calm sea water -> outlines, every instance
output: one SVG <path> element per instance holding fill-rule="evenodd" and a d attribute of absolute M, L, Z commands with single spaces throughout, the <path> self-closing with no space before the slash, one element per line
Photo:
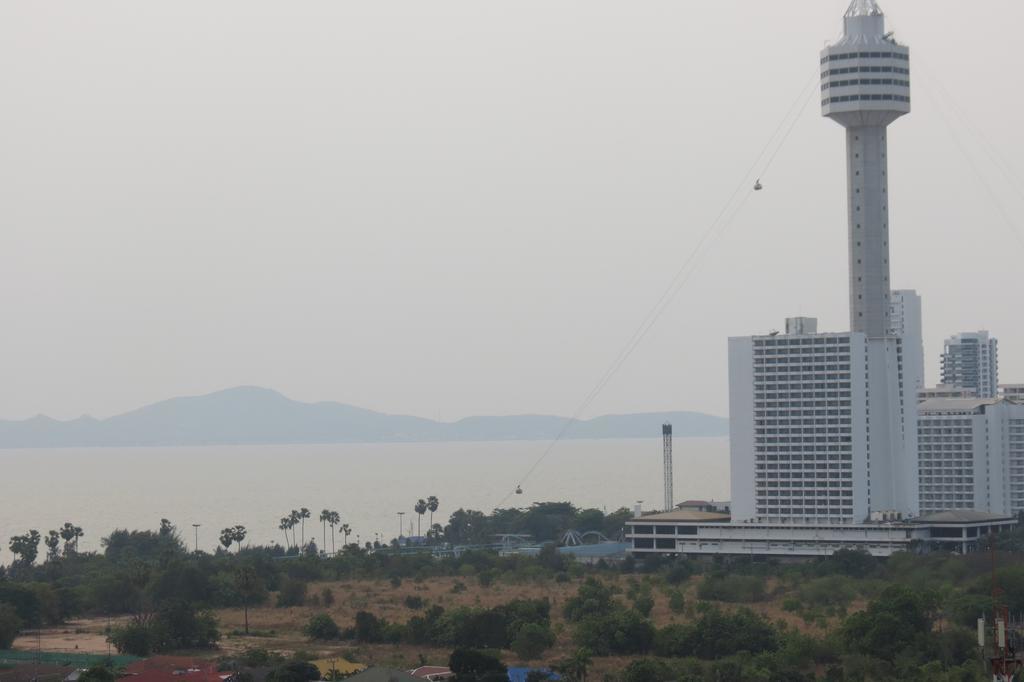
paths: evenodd
<path fill-rule="evenodd" d="M 308 507 L 314 516 L 306 522 L 306 535 L 320 541 L 323 530 L 317 519 L 321 508 L 336 509 L 363 543 L 379 532 L 390 539 L 399 531 L 398 511 L 406 511 L 404 533 L 416 519 L 412 507 L 418 498 L 436 495 L 441 501 L 434 520 L 442 522 L 458 507 L 490 511 L 504 499 L 547 446 L 545 442 L 511 442 L 140 448 L 103 448 L 0 451 L 4 483 L 0 495 L 0 563 L 10 563 L 6 539 L 32 528 L 44 533 L 70 520 L 84 529 L 81 550 L 98 550 L 101 538 L 115 528 L 155 529 L 163 517 L 176 523 L 191 548 L 194 538 L 192 523 L 200 523 L 199 547 L 212 551 L 221 528 L 242 523 L 249 531 L 247 543 L 284 542 L 278 519 L 292 509 Z M 621 440 L 576 440 L 560 442 L 523 486 L 524 494 L 510 496 L 503 506 L 526 506 L 536 501 L 571 501 L 578 505 L 613 510 L 645 499 L 645 508 L 662 504 L 662 462 L 660 438 Z M 687 498 L 728 499 L 728 440 L 724 438 L 676 439 L 674 481 L 676 502 Z"/>

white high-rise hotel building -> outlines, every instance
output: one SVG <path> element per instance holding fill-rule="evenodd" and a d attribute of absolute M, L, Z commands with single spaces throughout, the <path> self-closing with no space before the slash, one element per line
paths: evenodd
<path fill-rule="evenodd" d="M 910 111 L 909 48 L 896 43 L 884 28 L 884 15 L 874 0 L 854 0 L 844 18 L 844 37 L 821 52 L 822 113 L 846 129 L 847 161 L 850 332 L 819 334 L 811 320 L 787 323 L 787 334 L 732 338 L 729 342 L 732 489 L 732 520 L 761 520 L 861 522 L 875 512 L 918 513 L 914 394 L 922 372 L 919 306 L 903 291 L 896 306 L 911 319 L 899 319 L 894 329 L 890 289 L 887 154 L 887 126 Z"/>

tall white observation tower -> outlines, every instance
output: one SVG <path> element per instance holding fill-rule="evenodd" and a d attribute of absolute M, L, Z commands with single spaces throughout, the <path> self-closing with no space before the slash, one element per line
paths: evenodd
<path fill-rule="evenodd" d="M 853 0 L 844 17 L 844 37 L 821 52 L 822 113 L 845 127 L 847 132 L 847 169 L 848 181 L 850 309 L 851 331 L 862 332 L 870 339 L 890 335 L 890 287 L 887 152 L 887 125 L 910 111 L 909 48 L 898 44 L 885 30 L 884 15 L 875 0 Z"/>

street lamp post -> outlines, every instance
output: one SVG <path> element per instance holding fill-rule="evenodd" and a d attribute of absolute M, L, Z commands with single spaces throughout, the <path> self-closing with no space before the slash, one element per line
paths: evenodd
<path fill-rule="evenodd" d="M 398 537 L 399 541 L 402 536 L 403 519 L 405 512 L 401 511 L 397 513 L 399 518 L 399 530 Z"/>
<path fill-rule="evenodd" d="M 195 553 L 198 553 L 198 530 L 201 525 L 202 524 L 194 523 L 192 525 L 194 529 L 195 533 Z"/>

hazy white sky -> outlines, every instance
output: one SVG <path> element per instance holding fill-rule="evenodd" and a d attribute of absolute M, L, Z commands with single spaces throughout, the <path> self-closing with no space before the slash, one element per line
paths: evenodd
<path fill-rule="evenodd" d="M 299 400 L 336 400 L 376 409 L 452 419 L 471 414 L 572 413 L 660 294 L 804 86 L 818 71 L 818 49 L 838 35 L 846 0 L 578 1 L 150 2 L 11 2 L 0 9 L 0 417 L 108 415 L 159 399 L 244 384 L 271 386 Z M 933 381 L 944 335 L 987 327 L 1001 340 L 1001 378 L 1024 383 L 1024 323 L 1020 300 L 1024 248 L 999 208 L 1024 236 L 1024 134 L 1020 125 L 1023 4 L 1015 0 L 885 0 L 890 26 L 912 50 L 914 112 L 894 125 L 890 139 L 894 284 L 924 295 L 927 367 Z M 727 411 L 726 337 L 777 329 L 786 315 L 818 315 L 827 330 L 847 328 L 844 145 L 841 127 L 821 118 L 814 96 L 757 194 L 705 254 L 693 278 L 587 414 L 660 409 Z"/>

